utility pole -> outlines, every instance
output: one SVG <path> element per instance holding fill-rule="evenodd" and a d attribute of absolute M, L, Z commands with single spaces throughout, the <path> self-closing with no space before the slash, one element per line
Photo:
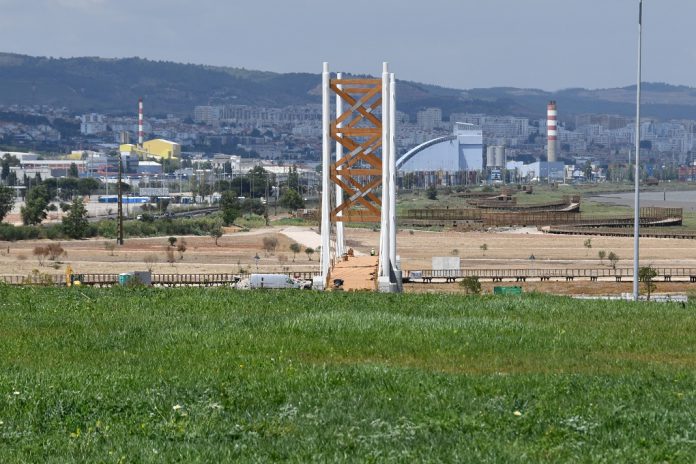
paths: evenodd
<path fill-rule="evenodd" d="M 267 227 L 270 223 L 269 218 L 269 204 L 268 206 L 269 200 L 269 174 L 266 174 L 266 178 L 265 199 L 265 219 Z"/>
<path fill-rule="evenodd" d="M 636 152 L 635 161 L 635 167 L 634 184 L 635 188 L 634 201 L 634 236 L 633 297 L 634 301 L 638 301 L 639 297 L 639 240 L 640 218 L 640 193 L 639 189 L 640 177 L 640 117 L 641 95 L 642 47 L 642 0 L 639 0 L 638 37 L 638 59 L 637 82 L 636 109 L 635 148 Z"/>
<path fill-rule="evenodd" d="M 117 214 L 118 218 L 117 233 L 117 244 L 123 245 L 124 241 L 123 234 L 123 226 L 122 189 L 122 161 L 119 153 L 118 158 L 118 210 Z"/>

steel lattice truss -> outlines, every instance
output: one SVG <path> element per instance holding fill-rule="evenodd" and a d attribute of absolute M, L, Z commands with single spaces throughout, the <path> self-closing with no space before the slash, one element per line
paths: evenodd
<path fill-rule="evenodd" d="M 344 102 L 345 111 L 331 122 L 330 136 L 344 147 L 344 157 L 330 165 L 330 180 L 344 191 L 344 201 L 331 211 L 331 220 L 347 222 L 381 222 L 381 200 L 374 192 L 382 183 L 382 160 L 376 154 L 382 145 L 382 120 L 373 114 L 382 106 L 382 79 L 331 79 L 330 87 Z"/>

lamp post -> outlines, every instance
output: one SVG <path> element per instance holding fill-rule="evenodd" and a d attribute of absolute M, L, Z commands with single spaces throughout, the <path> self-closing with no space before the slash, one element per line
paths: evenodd
<path fill-rule="evenodd" d="M 642 48 L 642 0 L 639 0 L 638 33 L 638 57 L 637 80 L 636 111 L 635 144 L 635 164 L 634 187 L 635 191 L 634 196 L 634 242 L 633 297 L 634 301 L 638 301 L 639 297 L 639 248 L 640 210 L 640 193 L 639 189 L 640 177 L 640 116 L 641 94 Z"/>

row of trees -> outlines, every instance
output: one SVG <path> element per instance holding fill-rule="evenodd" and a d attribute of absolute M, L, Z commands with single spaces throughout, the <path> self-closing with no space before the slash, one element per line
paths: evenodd
<path fill-rule="evenodd" d="M 47 216 L 47 211 L 56 209 L 56 207 L 50 203 L 53 198 L 50 187 L 51 183 L 47 184 L 42 183 L 29 191 L 26 198 L 25 205 L 21 208 L 20 212 L 24 225 L 36 225 L 41 223 Z M 87 217 L 87 211 L 81 198 L 79 197 L 73 201 L 71 205 L 65 207 L 66 214 L 63 218 L 62 224 L 65 234 L 69 237 L 77 239 L 85 237 L 89 231 L 89 223 Z M 13 189 L 0 185 L 0 223 L 10 213 L 14 205 L 15 197 Z"/>
<path fill-rule="evenodd" d="M 27 225 L 39 225 L 47 216 L 48 212 L 57 210 L 56 206 L 51 203 L 54 199 L 70 200 L 79 195 L 90 195 L 100 188 L 101 184 L 97 180 L 89 178 L 80 179 L 72 178 L 50 179 L 40 181 L 29 190 L 25 198 L 25 204 L 20 211 L 23 223 Z M 0 222 L 10 212 L 15 200 L 14 192 L 10 187 L 0 186 Z M 80 211 L 85 209 L 83 201 L 79 197 L 72 203 L 78 202 Z M 71 207 L 67 207 L 63 210 L 67 212 Z"/>

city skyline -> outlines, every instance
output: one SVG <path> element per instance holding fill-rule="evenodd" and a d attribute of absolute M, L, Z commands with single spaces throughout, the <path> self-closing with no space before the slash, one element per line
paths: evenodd
<path fill-rule="evenodd" d="M 637 0 L 575 2 L 560 6 L 549 0 L 531 0 L 525 3 L 496 0 L 487 3 L 432 0 L 427 7 L 408 7 L 393 1 L 354 0 L 352 20 L 342 22 L 339 7 L 310 0 L 294 2 L 263 1 L 222 4 L 209 0 L 194 2 L 186 0 L 136 2 L 132 0 L 38 0 L 30 4 L 17 0 L 0 0 L 5 15 L 0 20 L 0 36 L 7 52 L 56 57 L 86 56 L 115 57 L 139 56 L 148 59 L 245 68 L 277 72 L 318 72 L 322 61 L 329 61 L 334 69 L 358 73 L 374 73 L 382 60 L 387 60 L 402 79 L 460 88 L 509 86 L 553 91 L 570 87 L 599 88 L 628 86 L 635 81 L 637 22 Z M 689 19 L 696 14 L 696 5 L 685 0 L 673 0 L 668 7 L 653 1 L 645 1 L 644 81 L 696 86 L 696 52 L 689 47 Z M 345 24 L 340 33 L 335 33 L 337 24 Z"/>

